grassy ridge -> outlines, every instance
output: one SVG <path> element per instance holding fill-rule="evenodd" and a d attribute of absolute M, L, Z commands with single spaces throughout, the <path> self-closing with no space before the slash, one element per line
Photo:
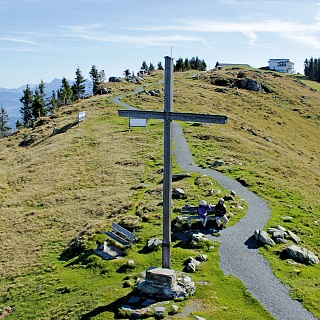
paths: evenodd
<path fill-rule="evenodd" d="M 1 278 L 0 303 L 1 308 L 12 306 L 17 310 L 10 315 L 11 319 L 79 319 L 84 316 L 96 319 L 113 319 L 116 308 L 132 291 L 136 278 L 151 265 L 161 266 L 161 251 L 143 254 L 146 241 L 152 237 L 161 237 L 162 195 L 161 190 L 162 170 L 162 123 L 150 120 L 148 133 L 143 128 L 127 132 L 128 120 L 117 117 L 117 108 L 107 96 L 91 98 L 61 109 L 50 119 L 42 119 L 41 125 L 0 141 L 0 211 L 2 220 L 0 238 L 2 243 L 0 273 Z M 184 130 L 197 163 L 202 166 L 219 158 L 226 162 L 219 170 L 233 177 L 245 180 L 249 188 L 267 200 L 273 210 L 270 225 L 281 224 L 296 232 L 301 238 L 304 246 L 316 253 L 319 243 L 319 165 L 319 93 L 310 89 L 297 79 L 272 73 L 249 71 L 250 77 L 262 79 L 273 91 L 270 95 L 231 88 L 225 92 L 216 92 L 220 87 L 212 84 L 212 74 L 200 73 L 196 78 L 191 74 L 175 74 L 174 111 L 227 114 L 231 117 L 228 126 L 196 126 L 184 124 Z M 185 314 L 185 320 L 195 314 L 216 319 L 259 318 L 272 319 L 258 302 L 254 300 L 240 281 L 232 277 L 225 277 L 219 269 L 218 242 L 212 252 L 204 248 L 198 250 L 209 255 L 209 259 L 193 277 L 198 284 L 196 294 L 191 300 L 181 303 L 179 311 L 191 310 L 191 314 Z M 278 258 L 281 248 L 263 250 L 280 279 L 291 286 L 293 296 L 319 317 L 320 311 L 317 303 L 319 294 L 319 266 L 290 265 Z M 124 260 L 103 261 L 93 253 L 93 249 L 105 239 L 103 232 L 109 229 L 111 221 L 123 221 L 134 228 L 142 240 L 131 249 Z M 227 192 L 205 177 L 194 174 L 189 178 L 173 185 L 187 190 L 188 199 L 174 202 L 176 210 L 186 202 L 196 203 L 212 189 Z M 122 99 L 142 109 L 163 110 L 163 96 L 131 95 Z M 196 255 L 197 251 L 185 248 L 174 239 L 173 252 L 173 269 L 182 270 L 185 257 Z M 51 136 L 54 127 L 63 128 L 74 122 L 80 110 L 86 110 L 88 119 L 58 135 Z M 76 255 L 71 255 L 66 250 L 69 242 L 81 233 L 82 237 L 81 251 Z M 131 92 L 135 86 L 130 84 L 108 84 L 115 95 Z M 153 84 L 147 88 L 161 88 L 162 73 L 157 73 L 146 81 Z M 122 270 L 126 259 L 134 259 L 139 263 L 135 270 Z M 237 77 L 238 69 L 219 73 L 220 77 Z M 244 212 L 236 212 L 229 225 L 242 217 Z M 282 215 L 291 215 L 294 222 L 283 223 Z M 174 172 L 182 172 L 174 162 Z M 219 196 L 218 191 L 210 200 L 215 201 Z M 123 287 L 125 281 L 131 282 L 131 287 Z"/>

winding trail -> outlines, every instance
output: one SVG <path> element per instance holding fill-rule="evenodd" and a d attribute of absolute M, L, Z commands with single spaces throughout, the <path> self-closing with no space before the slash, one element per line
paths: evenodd
<path fill-rule="evenodd" d="M 221 237 L 215 239 L 221 242 L 220 250 L 221 260 L 221 267 L 225 274 L 232 274 L 241 279 L 253 296 L 259 300 L 271 314 L 279 320 L 312 320 L 319 319 L 303 307 L 302 304 L 290 297 L 290 289 L 282 284 L 279 279 L 275 277 L 273 272 L 268 262 L 259 252 L 253 234 L 256 229 L 263 229 L 270 217 L 271 211 L 266 202 L 243 186 L 238 182 L 212 169 L 203 169 L 196 166 L 181 127 L 177 122 L 173 124 L 174 131 L 173 136 L 176 147 L 174 153 L 181 168 L 190 172 L 198 172 L 211 177 L 215 180 L 223 187 L 229 190 L 233 190 L 247 202 L 249 208 L 245 217 L 233 226 L 220 231 Z"/>
<path fill-rule="evenodd" d="M 279 320 L 314 320 L 319 319 L 303 307 L 301 303 L 291 298 L 289 294 L 291 290 L 282 284 L 280 280 L 276 278 L 267 260 L 260 254 L 254 238 L 253 234 L 256 229 L 263 229 L 270 217 L 271 211 L 266 202 L 243 186 L 238 182 L 214 170 L 201 168 L 196 165 L 180 124 L 173 121 L 173 137 L 176 147 L 174 153 L 181 168 L 190 172 L 198 172 L 211 177 L 215 180 L 223 187 L 229 190 L 233 190 L 247 202 L 248 206 L 248 210 L 246 215 L 242 220 L 231 227 L 220 231 L 221 237 L 213 239 L 221 242 L 220 250 L 221 260 L 221 267 L 225 274 L 232 274 L 241 279 L 253 296 L 260 301 L 271 314 Z M 124 103 L 120 100 L 124 95 L 112 98 L 112 101 L 128 109 L 134 110 L 137 109 Z M 136 92 L 141 91 L 141 87 L 139 87 L 132 94 Z"/>

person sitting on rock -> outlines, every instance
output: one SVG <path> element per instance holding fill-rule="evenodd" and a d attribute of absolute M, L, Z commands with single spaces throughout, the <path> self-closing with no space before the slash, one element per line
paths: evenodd
<path fill-rule="evenodd" d="M 224 199 L 222 198 L 221 198 L 218 203 L 215 207 L 215 218 L 218 229 L 224 229 L 229 220 L 228 219 L 226 215 L 227 212 L 226 207 L 224 203 Z M 223 220 L 222 224 L 221 221 L 221 220 Z"/>
<path fill-rule="evenodd" d="M 204 200 L 202 200 L 199 205 L 198 209 L 197 210 L 198 216 L 204 228 L 205 228 L 208 218 L 208 210 L 211 209 L 211 205 L 207 204 L 208 203 Z"/>

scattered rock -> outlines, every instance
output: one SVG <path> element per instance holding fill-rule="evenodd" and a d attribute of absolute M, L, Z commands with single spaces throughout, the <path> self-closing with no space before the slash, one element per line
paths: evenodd
<path fill-rule="evenodd" d="M 223 160 L 216 160 L 215 162 L 214 160 L 213 166 L 216 167 L 221 166 L 225 163 L 224 162 Z"/>
<path fill-rule="evenodd" d="M 131 259 L 126 262 L 126 267 L 129 269 L 134 269 L 137 265 L 135 261 Z"/>
<path fill-rule="evenodd" d="M 290 238 L 297 244 L 300 242 L 300 238 L 292 232 L 288 230 L 287 232 Z"/>
<path fill-rule="evenodd" d="M 173 183 L 174 181 L 178 181 L 183 179 L 186 178 L 191 177 L 191 175 L 187 173 L 183 173 L 185 174 L 174 174 L 173 173 L 172 178 Z"/>
<path fill-rule="evenodd" d="M 149 240 L 147 244 L 148 249 L 152 251 L 156 249 L 160 246 L 162 245 L 162 241 L 157 238 L 153 238 Z"/>
<path fill-rule="evenodd" d="M 186 198 L 184 190 L 180 188 L 176 188 L 178 189 L 174 189 L 172 192 L 172 198 L 175 199 L 181 199 Z"/>
<path fill-rule="evenodd" d="M 198 261 L 203 262 L 201 261 L 206 261 L 208 259 L 207 255 L 203 254 L 201 254 L 197 256 L 196 259 Z"/>
<path fill-rule="evenodd" d="M 203 240 L 207 240 L 206 234 L 205 236 L 203 233 L 199 232 L 197 233 L 192 234 L 192 241 L 194 241 L 199 242 Z"/>
<path fill-rule="evenodd" d="M 278 229 L 282 231 L 286 231 L 286 228 L 285 228 L 280 225 L 278 225 L 277 228 Z"/>

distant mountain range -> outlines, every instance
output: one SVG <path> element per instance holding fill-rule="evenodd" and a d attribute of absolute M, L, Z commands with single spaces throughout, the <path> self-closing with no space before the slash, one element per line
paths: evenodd
<path fill-rule="evenodd" d="M 21 116 L 20 111 L 22 104 L 20 100 L 23 95 L 23 91 L 25 90 L 27 85 L 20 86 L 22 87 L 12 89 L 0 88 L 0 105 L 4 107 L 9 116 L 9 122 L 8 126 L 9 126 L 13 129 L 15 128 L 15 124 L 17 120 L 21 120 Z M 53 91 L 57 91 L 61 87 L 62 83 L 62 79 L 55 78 L 49 83 L 45 83 L 45 92 L 47 97 L 51 97 Z M 38 84 L 29 84 L 30 89 L 33 91 L 40 85 Z M 86 93 L 90 93 L 91 91 L 88 80 L 87 79 L 86 88 Z M 74 81 L 67 80 L 72 85 Z"/>

